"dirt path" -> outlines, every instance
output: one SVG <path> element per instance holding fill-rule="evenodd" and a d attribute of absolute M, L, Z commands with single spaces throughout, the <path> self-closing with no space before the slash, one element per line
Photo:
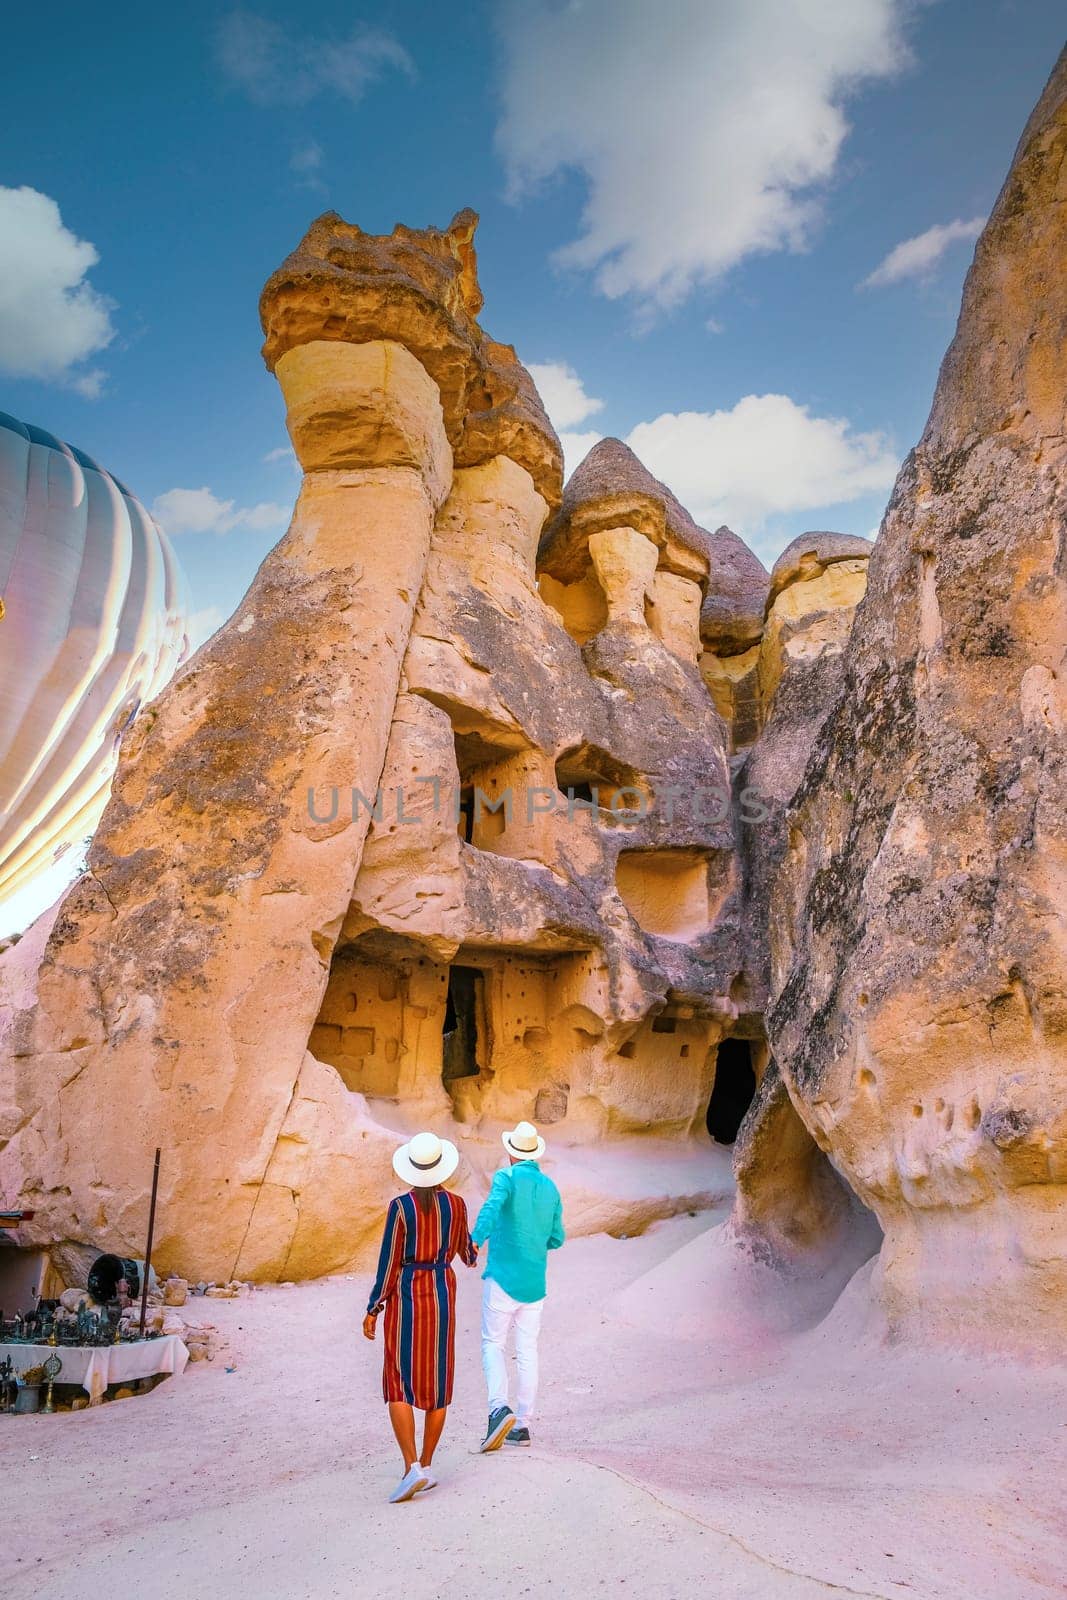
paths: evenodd
<path fill-rule="evenodd" d="M 671 1255 L 709 1225 L 703 1218 L 663 1222 L 639 1240 L 579 1239 L 559 1254 L 545 1320 L 543 1401 L 533 1449 L 482 1458 L 471 1453 L 485 1416 L 476 1337 L 479 1281 L 461 1274 L 457 1397 L 438 1459 L 440 1488 L 405 1507 L 385 1503 L 398 1468 L 379 1396 L 379 1351 L 356 1336 L 367 1285 L 362 1277 L 259 1292 L 239 1301 L 202 1304 L 229 1336 L 229 1354 L 148 1396 L 73 1415 L 2 1420 L 0 1436 L 5 1532 L 0 1545 L 0 1587 L 8 1600 L 46 1593 L 61 1600 L 118 1586 L 144 1600 L 327 1600 L 331 1595 L 463 1600 L 496 1591 L 580 1600 L 608 1590 L 659 1600 L 706 1593 L 718 1600 L 802 1600 L 851 1594 L 926 1600 L 1050 1600 L 1063 1594 L 1067 1422 L 1063 1376 L 851 1350 L 840 1317 L 753 1366 L 742 1350 L 716 1351 L 707 1339 L 671 1335 Z M 662 1327 L 632 1320 L 633 1285 L 647 1275 L 664 1302 Z"/>

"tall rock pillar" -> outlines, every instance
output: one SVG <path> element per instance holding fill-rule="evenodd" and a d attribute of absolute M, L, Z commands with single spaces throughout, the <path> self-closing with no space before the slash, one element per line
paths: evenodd
<path fill-rule="evenodd" d="M 381 775 L 404 658 L 438 509 L 452 486 L 452 444 L 469 382 L 478 296 L 468 213 L 449 228 L 374 239 L 330 216 L 320 219 L 263 291 L 265 354 L 285 394 L 291 436 L 306 475 L 289 531 L 266 559 L 238 612 L 139 719 L 125 743 L 112 797 L 91 849 L 88 872 L 61 906 L 32 981 L 2 1023 L 9 1080 L 0 1084 L 0 1188 L 37 1212 L 30 1240 L 55 1248 L 94 1242 L 135 1255 L 143 1236 L 152 1147 L 164 1148 L 157 1260 L 209 1278 L 301 1275 L 338 1269 L 353 1259 L 388 1171 L 388 1136 L 307 1048 L 327 981 L 332 949 L 351 901 L 370 815 L 351 794 L 374 795 Z"/>
<path fill-rule="evenodd" d="M 893 1329 L 1061 1356 L 1067 1332 L 1067 860 L 1064 782 L 1067 765 L 1067 181 L 1067 55 L 1063 56 L 1030 120 L 966 281 L 958 332 L 944 361 L 927 430 L 900 472 L 870 564 L 868 588 L 845 655 L 843 696 L 823 728 L 789 816 L 789 854 L 774 889 L 770 1044 L 810 1132 L 882 1223 L 885 1239 L 874 1284 Z"/>

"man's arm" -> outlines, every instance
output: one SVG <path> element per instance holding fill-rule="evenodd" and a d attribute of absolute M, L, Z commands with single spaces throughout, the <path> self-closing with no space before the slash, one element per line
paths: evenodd
<path fill-rule="evenodd" d="M 481 1207 L 471 1233 L 471 1238 L 476 1245 L 481 1246 L 490 1236 L 510 1192 L 510 1169 L 502 1169 L 495 1173 L 489 1194 Z"/>
<path fill-rule="evenodd" d="M 562 1202 L 561 1197 L 557 1195 L 553 1220 L 551 1231 L 547 1243 L 547 1250 L 558 1249 L 564 1243 L 566 1238 L 563 1220 Z"/>

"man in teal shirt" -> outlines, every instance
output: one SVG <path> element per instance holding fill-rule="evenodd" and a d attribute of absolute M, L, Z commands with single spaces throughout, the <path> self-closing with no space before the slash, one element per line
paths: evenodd
<path fill-rule="evenodd" d="M 560 1192 L 552 1180 L 542 1173 L 538 1164 L 546 1149 L 545 1143 L 531 1123 L 522 1122 L 501 1137 L 511 1164 L 495 1174 L 489 1194 L 476 1219 L 471 1238 L 479 1245 L 489 1240 L 482 1309 L 482 1355 L 489 1400 L 489 1422 L 480 1450 L 486 1454 L 504 1443 L 527 1445 L 538 1380 L 538 1337 L 545 1296 L 547 1250 L 560 1248 L 565 1239 Z M 514 1412 L 509 1404 L 506 1353 L 507 1337 L 514 1325 L 518 1400 Z"/>

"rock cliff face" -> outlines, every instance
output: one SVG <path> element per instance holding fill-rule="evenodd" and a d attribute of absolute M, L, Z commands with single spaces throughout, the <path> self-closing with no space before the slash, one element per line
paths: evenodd
<path fill-rule="evenodd" d="M 494 1166 L 500 1125 L 527 1116 L 548 1128 L 576 1228 L 630 1229 L 709 1201 L 710 1134 L 736 1142 L 736 1209 L 709 1249 L 728 1323 L 773 1332 L 817 1318 L 859 1263 L 881 1247 L 873 1285 L 889 1330 L 1062 1353 L 1067 1324 L 1067 840 L 1064 806 L 1067 639 L 1067 285 L 1067 60 L 1036 108 L 978 250 L 925 435 L 902 469 L 877 543 L 821 531 L 794 540 L 769 575 L 729 528 L 706 533 L 619 440 L 603 440 L 562 490 L 559 445 L 525 369 L 481 330 L 472 212 L 439 229 L 371 237 L 333 215 L 322 216 L 264 289 L 262 323 L 305 478 L 292 523 L 233 618 L 133 726 L 83 880 L 0 963 L 0 1192 L 38 1212 L 28 1239 L 63 1254 L 86 1242 L 135 1254 L 143 1235 L 150 1150 L 165 1148 L 158 1266 L 216 1280 L 310 1276 L 365 1261 L 377 1235 L 397 1135 L 428 1125 L 461 1136 L 471 1171 Z M 609 1170 L 612 1154 L 641 1135 L 640 1158 Z"/>
<path fill-rule="evenodd" d="M 752 670 L 756 681 L 759 734 L 740 767 L 736 787 L 758 796 L 767 813 L 760 826 L 743 830 L 742 849 L 745 876 L 746 964 L 750 990 L 750 1008 L 762 1014 L 766 1009 L 770 980 L 769 930 L 774 910 L 776 879 L 789 845 L 786 815 L 799 787 L 819 731 L 842 692 L 843 654 L 852 628 L 856 607 L 863 597 L 872 545 L 866 539 L 829 532 L 812 532 L 796 538 L 777 559 L 768 585 L 765 613 Z"/>
<path fill-rule="evenodd" d="M 865 587 L 871 544 L 862 538 L 817 531 L 795 539 L 778 559 L 766 587 L 765 611 L 751 669 L 759 718 L 758 735 L 739 768 L 735 790 L 757 796 L 766 813 L 759 825 L 740 830 L 744 886 L 745 1010 L 762 1020 L 771 986 L 770 928 L 778 907 L 778 878 L 791 846 L 787 819 L 820 730 L 842 691 L 844 652 Z M 799 1116 L 774 1057 L 768 1059 L 753 1107 L 743 1123 L 735 1151 L 736 1203 L 725 1237 L 757 1270 L 753 1276 L 735 1281 L 769 1313 L 776 1294 L 786 1285 L 791 1305 L 772 1312 L 776 1320 L 808 1320 L 826 1308 L 855 1268 L 877 1250 L 881 1238 L 877 1224 L 840 1177 Z"/>
<path fill-rule="evenodd" d="M 2 982 L 6 1065 L 0 1109 L 0 1188 L 35 1209 L 39 1243 L 94 1242 L 133 1251 L 144 1227 L 146 1157 L 164 1147 L 159 1264 L 208 1278 L 306 1276 L 365 1260 L 393 1182 L 388 1159 L 399 1133 L 422 1124 L 461 1132 L 473 1163 L 495 1164 L 499 1126 L 525 1115 L 550 1128 L 556 1150 L 638 1134 L 703 1142 L 719 1043 L 737 1026 L 741 952 L 741 887 L 725 728 L 699 672 L 701 606 L 715 589 L 714 542 L 617 441 L 598 446 L 561 496 L 560 447 L 515 352 L 481 332 L 471 212 L 445 228 L 372 237 L 330 215 L 320 218 L 263 290 L 264 356 L 279 380 L 304 480 L 290 531 L 266 560 L 239 611 L 134 727 L 85 875 L 53 920 L 7 955 Z M 608 1228 L 708 1201 L 688 1162 L 655 1200 L 582 1176 L 582 1212 Z"/>
<path fill-rule="evenodd" d="M 824 725 L 788 818 L 788 855 L 776 883 L 770 1040 L 791 1096 L 816 1141 L 878 1217 L 886 1234 L 875 1284 L 892 1327 L 1062 1351 L 1067 1324 L 1067 830 L 1064 808 L 1067 617 L 1067 439 L 1064 434 L 1067 356 L 1067 57 L 1035 110 L 978 248 L 926 431 L 901 470 L 870 565 L 868 590 L 843 661 L 843 694 Z"/>
<path fill-rule="evenodd" d="M 710 588 L 702 606 L 700 624 L 702 647 L 700 667 L 709 691 L 729 730 L 732 752 L 748 749 L 759 733 L 761 716 L 758 664 L 770 578 L 762 564 L 733 531 L 723 525 L 707 538 L 717 582 Z"/>

